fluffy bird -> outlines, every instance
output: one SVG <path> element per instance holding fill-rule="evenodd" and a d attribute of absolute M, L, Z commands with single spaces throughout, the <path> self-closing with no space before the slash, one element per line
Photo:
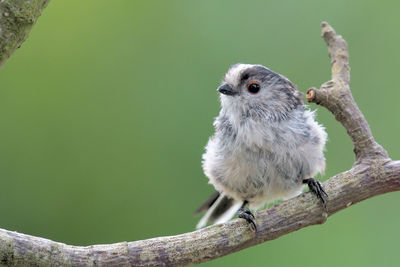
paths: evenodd
<path fill-rule="evenodd" d="M 323 127 L 315 121 L 315 114 L 303 104 L 302 95 L 297 89 L 295 85 L 285 77 L 261 65 L 243 64 L 237 64 L 230 67 L 218 89 L 220 94 L 221 110 L 214 122 L 215 133 L 209 140 L 204 154 L 202 167 L 211 184 L 215 187 L 216 191 L 211 197 L 200 206 L 196 213 L 206 212 L 197 225 L 197 229 L 203 227 L 209 223 L 222 223 L 228 221 L 237 213 L 238 217 L 247 220 L 253 230 L 257 230 L 254 216 L 249 209 L 245 209 L 248 204 L 250 209 L 257 209 L 272 201 L 279 199 L 287 199 L 300 194 L 305 184 L 318 196 L 325 206 L 327 196 L 321 184 L 312 177 L 325 170 L 324 147 L 327 139 L 327 135 Z"/>

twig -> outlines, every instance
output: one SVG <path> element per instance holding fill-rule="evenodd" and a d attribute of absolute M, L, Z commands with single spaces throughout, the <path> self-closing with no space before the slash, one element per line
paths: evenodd
<path fill-rule="evenodd" d="M 333 28 L 327 22 L 322 22 L 322 36 L 328 47 L 329 57 L 331 58 L 332 70 L 332 79 L 322 85 L 320 90 L 313 88 L 309 89 L 306 95 L 307 100 L 323 106 L 332 112 L 337 120 L 343 124 L 352 140 L 354 145 L 354 150 L 356 158 L 356 164 L 366 161 L 375 160 L 383 160 L 388 159 L 388 153 L 374 140 L 369 126 L 354 100 L 350 91 L 350 72 L 348 48 L 345 40 L 339 35 L 337 35 Z"/>
<path fill-rule="evenodd" d="M 325 210 L 319 200 L 309 192 L 256 213 L 256 219 L 259 231 L 253 234 L 245 221 L 236 219 L 224 224 L 215 225 L 193 232 L 175 236 L 161 237 L 145 240 L 104 245 L 97 245 L 85 247 L 72 246 L 41 238 L 0 229 L 0 263 L 10 266 L 32 265 L 45 266 L 91 266 L 95 265 L 110 266 L 179 266 L 208 261 L 260 243 L 268 241 L 310 225 L 325 223 L 327 217 L 360 201 L 380 194 L 400 190 L 400 161 L 391 161 L 386 152 L 373 138 L 368 124 L 355 103 L 351 94 L 349 83 L 350 79 L 347 44 L 325 21 L 322 25 L 323 37 L 327 44 L 332 63 L 332 80 L 323 84 L 320 90 L 313 88 L 307 92 L 307 99 L 323 106 L 330 110 L 346 129 L 353 142 L 356 156 L 356 162 L 352 169 L 332 177 L 323 184 L 329 196 Z"/>

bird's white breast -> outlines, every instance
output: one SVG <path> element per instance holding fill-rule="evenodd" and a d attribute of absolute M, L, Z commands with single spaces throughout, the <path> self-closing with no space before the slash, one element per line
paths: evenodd
<path fill-rule="evenodd" d="M 203 157 L 203 168 L 206 175 L 217 190 L 241 201 L 247 200 L 252 208 L 258 207 L 270 201 L 289 198 L 301 192 L 303 179 L 311 177 L 324 170 L 325 162 L 323 151 L 327 136 L 322 126 L 315 122 L 313 112 L 301 109 L 296 111 L 284 121 L 255 121 L 249 118 L 244 122 L 232 117 L 225 116 L 223 110 L 217 119 L 215 124 L 227 124 L 216 128 L 216 133 L 209 141 L 206 147 L 206 151 Z"/>

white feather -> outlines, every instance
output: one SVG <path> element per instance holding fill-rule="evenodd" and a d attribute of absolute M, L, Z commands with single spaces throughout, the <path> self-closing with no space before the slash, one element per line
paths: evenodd
<path fill-rule="evenodd" d="M 227 210 L 214 222 L 215 224 L 224 223 L 230 220 L 236 213 L 239 209 L 241 207 L 242 203 L 241 201 L 234 201 L 234 204 Z M 208 222 L 211 215 L 221 202 L 223 200 L 224 196 L 222 193 L 214 203 L 207 211 L 205 215 L 204 215 L 196 226 L 196 229 L 199 229 L 205 226 L 206 226 L 207 222 Z"/>

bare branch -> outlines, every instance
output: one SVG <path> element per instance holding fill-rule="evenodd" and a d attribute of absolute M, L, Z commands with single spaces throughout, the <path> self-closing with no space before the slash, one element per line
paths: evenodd
<path fill-rule="evenodd" d="M 387 152 L 373 138 L 369 125 L 355 102 L 350 91 L 350 73 L 348 49 L 346 41 L 339 35 L 337 35 L 333 28 L 327 22 L 322 22 L 322 36 L 328 47 L 329 57 L 331 58 L 332 72 L 332 79 L 321 86 L 320 90 L 313 88 L 309 89 L 306 95 L 307 100 L 323 106 L 332 112 L 337 120 L 343 124 L 352 140 L 354 145 L 354 150 L 356 158 L 356 163 L 378 159 L 384 160 L 389 158 Z"/>
<path fill-rule="evenodd" d="M 350 170 L 334 176 L 325 182 L 324 186 L 329 197 L 325 210 L 319 200 L 309 192 L 256 213 L 258 233 L 253 233 L 244 220 L 238 219 L 182 235 L 162 237 L 145 240 L 104 245 L 95 245 L 86 247 L 72 246 L 41 238 L 0 229 L 0 263 L 10 266 L 60 266 L 92 266 L 96 265 L 111 266 L 179 266 L 208 261 L 260 243 L 268 241 L 310 225 L 325 223 L 327 217 L 360 201 L 380 194 L 400 190 L 400 161 L 391 161 L 386 152 L 373 138 L 369 126 L 354 101 L 350 91 L 350 80 L 347 44 L 327 23 L 322 23 L 322 35 L 327 44 L 332 65 L 332 80 L 323 84 L 320 90 L 313 88 L 308 91 L 307 99 L 323 106 L 330 110 L 338 121 L 345 127 L 354 144 L 356 163 Z"/>
<path fill-rule="evenodd" d="M 10 266 L 20 265 L 59 266 L 92 266 L 96 265 L 111 266 L 179 266 L 208 261 L 260 243 L 268 241 L 310 225 L 320 224 L 326 221 L 327 217 L 358 202 L 373 196 L 393 191 L 400 190 L 400 161 L 384 163 L 378 161 L 373 166 L 358 165 L 348 171 L 333 177 L 323 184 L 330 197 L 325 211 L 319 201 L 309 192 L 256 213 L 257 223 L 259 231 L 255 235 L 244 220 L 237 219 L 227 223 L 213 226 L 193 232 L 175 236 L 162 237 L 132 242 L 126 242 L 107 245 L 97 245 L 85 247 L 71 246 L 45 239 L 0 229 L 0 263 Z"/>
<path fill-rule="evenodd" d="M 0 70 L 13 52 L 20 47 L 27 37 L 32 27 L 36 22 L 42 11 L 46 6 L 50 0 L 0 0 Z"/>

